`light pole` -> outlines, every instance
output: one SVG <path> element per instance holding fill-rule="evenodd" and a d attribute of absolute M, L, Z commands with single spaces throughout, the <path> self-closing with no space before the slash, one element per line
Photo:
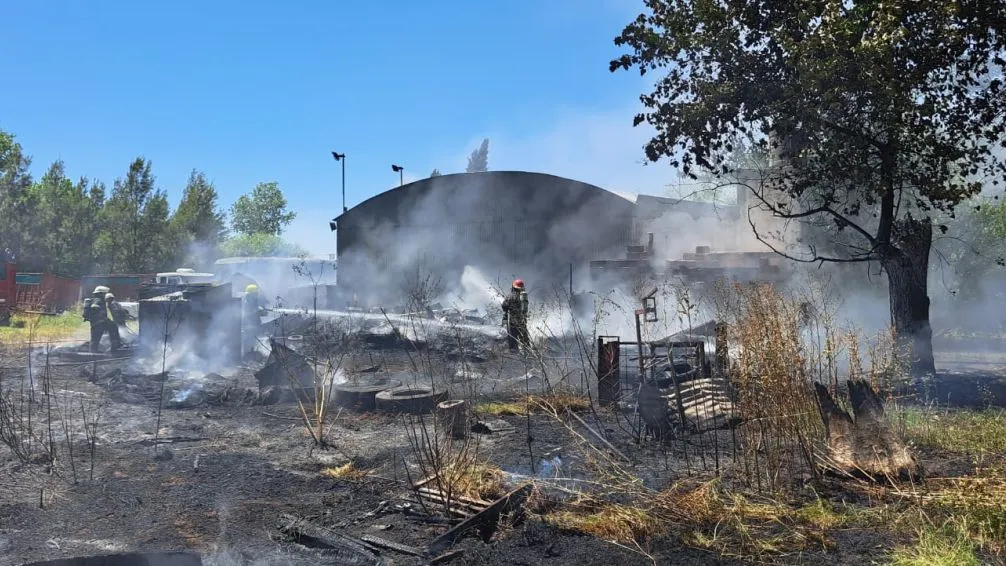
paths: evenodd
<path fill-rule="evenodd" d="M 341 162 L 342 166 L 342 194 L 343 212 L 346 212 L 348 210 L 346 206 L 345 195 L 345 163 L 346 153 L 338 153 L 332 150 L 331 154 L 335 160 Z"/>
<path fill-rule="evenodd" d="M 404 186 L 404 179 L 403 175 L 404 167 L 397 165 L 392 164 L 392 170 L 399 173 L 400 175 L 400 186 Z"/>

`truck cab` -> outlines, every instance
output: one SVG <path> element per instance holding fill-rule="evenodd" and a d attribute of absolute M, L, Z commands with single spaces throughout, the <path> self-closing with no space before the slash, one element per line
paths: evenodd
<path fill-rule="evenodd" d="M 190 268 L 179 268 L 172 272 L 167 272 L 157 273 L 155 277 L 155 283 L 159 285 L 184 285 L 212 283 L 216 281 L 213 273 L 198 273 Z"/>
<path fill-rule="evenodd" d="M 179 268 L 174 271 L 157 273 L 152 283 L 141 286 L 140 298 L 145 299 L 198 287 L 209 287 L 218 281 L 214 274 L 196 272 L 190 268 Z"/>

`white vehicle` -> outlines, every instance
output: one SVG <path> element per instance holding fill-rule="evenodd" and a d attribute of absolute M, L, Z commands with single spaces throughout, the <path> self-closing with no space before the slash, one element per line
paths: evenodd
<path fill-rule="evenodd" d="M 179 285 L 205 284 L 217 282 L 214 274 L 210 273 L 198 273 L 190 268 L 179 268 L 172 272 L 167 272 L 157 273 L 155 277 L 155 284 L 160 285 Z"/>

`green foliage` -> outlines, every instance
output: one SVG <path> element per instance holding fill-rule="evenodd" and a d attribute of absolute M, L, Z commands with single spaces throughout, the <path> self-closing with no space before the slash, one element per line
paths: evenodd
<path fill-rule="evenodd" d="M 31 314 L 16 314 L 11 317 L 10 326 L 0 328 L 0 341 L 6 343 L 25 342 L 44 343 L 48 341 L 56 341 L 65 340 L 74 336 L 86 336 L 87 326 L 81 315 L 81 306 L 79 304 L 55 316 Z"/>
<path fill-rule="evenodd" d="M 103 183 L 82 178 L 75 182 L 68 178 L 62 161 L 56 161 L 34 184 L 28 171 L 31 161 L 12 135 L 0 129 L 0 261 L 8 250 L 21 271 L 46 271 L 72 277 L 93 273 L 149 273 L 172 270 L 180 266 L 201 267 L 210 265 L 222 252 L 231 255 L 302 256 L 307 252 L 277 236 L 295 215 L 286 211 L 286 201 L 275 183 L 262 183 L 236 203 L 235 223 L 243 229 L 259 231 L 228 239 L 225 215 L 219 208 L 219 194 L 203 172 L 192 170 L 177 207 L 172 214 L 165 192 L 157 188 L 150 161 L 140 157 L 131 162 L 125 177 L 116 180 L 109 195 Z"/>
<path fill-rule="evenodd" d="M 983 299 L 983 284 L 988 282 L 987 276 L 996 271 L 1001 271 L 1006 263 L 1006 205 L 997 199 L 986 197 L 980 197 L 971 200 L 951 217 L 941 218 L 941 223 L 948 226 L 953 236 L 941 238 L 939 248 L 941 257 L 956 276 L 954 291 L 958 298 L 966 300 Z"/>
<path fill-rule="evenodd" d="M 891 554 L 889 562 L 890 566 L 979 566 L 983 563 L 975 554 L 975 546 L 966 533 L 952 523 L 940 526 L 928 525 L 918 530 L 917 539 L 914 545 L 896 548 Z"/>
<path fill-rule="evenodd" d="M 303 257 L 309 255 L 303 248 L 284 240 L 279 235 L 259 233 L 261 234 L 238 234 L 224 241 L 221 246 L 222 256 L 229 257 L 253 256 L 258 257 Z"/>
<path fill-rule="evenodd" d="M 276 182 L 258 183 L 250 194 L 241 196 L 232 207 L 232 226 L 235 232 L 246 235 L 268 234 L 277 236 L 281 234 L 284 228 L 296 217 L 296 213 L 286 211 L 287 202 Z"/>
<path fill-rule="evenodd" d="M 468 164 L 465 173 L 488 172 L 489 139 L 487 138 L 482 141 L 480 146 L 472 152 L 468 160 Z"/>
<path fill-rule="evenodd" d="M 439 169 L 435 168 L 431 173 L 430 175 L 431 179 L 432 177 L 441 176 L 441 171 L 440 173 Z"/>
<path fill-rule="evenodd" d="M 26 234 L 31 221 L 31 213 L 33 209 L 29 193 L 31 184 L 29 169 L 31 161 L 13 135 L 0 130 L 0 260 L 9 249 L 14 257 L 20 257 Z"/>
<path fill-rule="evenodd" d="M 201 171 L 193 170 L 190 175 L 181 200 L 171 219 L 173 230 L 179 235 L 186 258 L 181 263 L 192 266 L 209 264 L 217 258 L 219 245 L 227 236 L 227 232 L 224 213 L 218 210 L 218 195 L 215 188 Z"/>
<path fill-rule="evenodd" d="M 771 181 L 753 191 L 761 206 L 783 218 L 825 217 L 839 229 L 854 232 L 862 240 L 839 257 L 812 256 L 808 261 L 891 260 L 899 258 L 896 221 L 910 212 L 916 219 L 951 209 L 980 190 L 979 176 L 999 180 L 1006 169 L 991 149 L 1003 139 L 1006 99 L 1000 74 L 1006 42 L 1006 2 L 961 3 L 930 0 L 908 3 L 867 0 L 848 3 L 773 0 L 747 1 L 647 0 L 648 12 L 629 24 L 615 42 L 631 51 L 611 63 L 611 70 L 637 68 L 642 74 L 658 70 L 666 73 L 642 100 L 648 111 L 635 117 L 635 124 L 647 122 L 658 131 L 645 148 L 650 161 L 667 157 L 691 177 L 704 170 L 720 175 L 732 174 L 737 140 L 747 137 L 758 151 L 778 157 L 786 166 L 773 169 Z"/>
<path fill-rule="evenodd" d="M 155 179 L 152 174 L 150 161 L 140 157 L 131 163 L 125 179 L 116 179 L 112 192 L 102 211 L 103 229 L 97 240 L 97 249 L 101 264 L 107 271 L 125 273 L 153 273 L 171 263 L 177 256 L 179 238 L 169 221 L 169 207 L 165 193 L 155 188 Z"/>
<path fill-rule="evenodd" d="M 73 275 L 85 272 L 91 265 L 101 226 L 96 221 L 104 203 L 104 186 L 99 183 L 94 184 L 83 178 L 74 183 L 66 177 L 63 162 L 56 161 L 39 181 L 31 186 L 30 193 L 33 209 L 31 228 L 27 233 L 29 238 L 31 253 L 19 262 L 26 268 Z"/>

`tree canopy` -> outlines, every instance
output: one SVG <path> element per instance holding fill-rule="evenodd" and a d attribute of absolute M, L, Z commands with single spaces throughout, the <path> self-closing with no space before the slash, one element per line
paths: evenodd
<path fill-rule="evenodd" d="M 747 137 L 752 150 L 770 155 L 773 163 L 754 182 L 746 181 L 757 205 L 783 220 L 824 221 L 855 236 L 832 255 L 811 247 L 799 253 L 771 246 L 792 259 L 817 262 L 880 261 L 889 280 L 892 320 L 899 336 L 913 342 L 913 371 L 933 372 L 926 283 L 934 217 L 940 213 L 952 214 L 957 205 L 979 193 L 985 181 L 998 184 L 1006 169 L 995 149 L 1004 145 L 1006 105 L 1001 75 L 1006 44 L 1006 3 L 1001 0 L 921 0 L 916 2 L 788 0 L 646 0 L 650 12 L 639 15 L 614 42 L 630 51 L 610 63 L 611 71 L 637 68 L 641 74 L 661 71 L 653 91 L 640 96 L 646 111 L 635 117 L 635 125 L 646 122 L 657 130 L 644 151 L 651 162 L 666 158 L 691 178 L 706 170 L 720 177 L 736 176 L 736 144 Z"/>
<path fill-rule="evenodd" d="M 222 253 L 228 257 L 299 257 L 308 255 L 307 251 L 297 245 L 284 240 L 278 235 L 260 233 L 256 234 L 239 234 L 226 240 L 221 247 Z"/>
<path fill-rule="evenodd" d="M 209 244 L 214 244 L 224 239 L 227 234 L 224 214 L 218 209 L 218 194 L 213 184 L 208 181 L 204 173 L 193 169 L 190 175 L 181 200 L 175 212 L 172 220 L 180 234 L 193 241 Z"/>
<path fill-rule="evenodd" d="M 102 211 L 102 218 L 105 228 L 99 236 L 97 242 L 99 254 L 106 260 L 108 269 L 114 272 L 135 273 L 149 273 L 162 269 L 175 253 L 177 248 L 177 239 L 170 226 L 170 210 L 165 192 L 156 188 L 151 162 L 139 156 L 130 165 L 125 178 L 116 179 L 110 196 Z"/>
<path fill-rule="evenodd" d="M 469 157 L 465 173 L 487 172 L 488 170 L 489 138 L 485 138 L 482 142 L 479 147 L 474 150 Z"/>
<path fill-rule="evenodd" d="M 11 133 L 0 131 L 0 220 L 0 252 L 7 252 L 2 254 L 14 258 L 19 256 L 31 218 L 29 214 L 31 177 L 28 171 L 32 161 L 24 152 L 22 147 Z"/>
<path fill-rule="evenodd" d="M 132 160 L 124 176 L 115 180 L 110 193 L 100 181 L 85 178 L 69 179 L 63 161 L 55 161 L 38 180 L 33 180 L 29 172 L 31 160 L 12 134 L 0 130 L 0 238 L 0 260 L 8 256 L 17 262 L 21 271 L 47 271 L 73 277 L 94 273 L 149 273 L 183 266 L 205 268 L 222 254 L 298 256 L 306 254 L 305 250 L 284 240 L 277 233 L 227 234 L 225 213 L 219 208 L 219 195 L 205 174 L 197 170 L 192 170 L 177 206 L 172 212 L 165 191 L 158 186 L 151 161 L 141 157 Z M 294 216 L 285 210 L 286 201 L 274 183 L 265 183 L 266 190 L 251 191 L 251 219 L 244 225 L 250 229 L 281 230 Z"/>
<path fill-rule="evenodd" d="M 736 140 L 750 135 L 756 149 L 783 157 L 790 166 L 772 177 L 771 188 L 793 198 L 776 200 L 768 191 L 755 191 L 763 206 L 790 219 L 823 214 L 841 228 L 855 230 L 865 242 L 841 257 L 806 256 L 810 260 L 874 260 L 890 250 L 895 219 L 912 211 L 919 218 L 934 210 L 950 210 L 980 190 L 983 177 L 996 183 L 1006 170 L 992 149 L 1003 139 L 1006 100 L 1000 75 L 1006 27 L 1006 3 L 927 1 L 904 3 L 875 0 L 847 2 L 726 0 L 722 1 L 647 0 L 651 13 L 640 15 L 615 41 L 632 51 L 611 62 L 611 70 L 637 68 L 642 73 L 667 69 L 652 92 L 640 98 L 648 110 L 635 118 L 635 124 L 648 123 L 658 131 L 644 150 L 652 162 L 666 157 L 690 176 L 703 169 L 723 175 L 731 173 Z M 854 221 L 865 207 L 877 218 L 873 226 L 862 226 Z"/>
<path fill-rule="evenodd" d="M 280 235 L 285 227 L 296 218 L 296 213 L 287 211 L 287 202 L 285 197 L 276 182 L 266 182 L 257 184 L 250 194 L 243 195 L 232 205 L 232 228 L 238 233 L 248 235 L 259 234 Z"/>

